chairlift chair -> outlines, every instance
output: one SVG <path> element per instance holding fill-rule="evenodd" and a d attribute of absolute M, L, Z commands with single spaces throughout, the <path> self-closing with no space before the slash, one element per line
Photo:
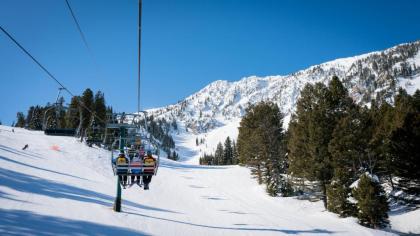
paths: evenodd
<path fill-rule="evenodd" d="M 132 176 L 145 176 L 156 175 L 159 165 L 160 160 L 158 147 L 151 136 L 147 134 L 147 112 L 141 112 L 136 114 L 119 114 L 112 117 L 117 117 L 118 123 L 112 122 L 107 125 L 107 129 L 114 130 L 124 127 L 127 131 L 125 137 L 120 136 L 119 139 L 115 139 L 111 145 L 111 162 L 114 175 L 126 177 L 129 182 Z M 152 151 L 155 163 L 133 162 L 131 158 L 127 158 L 132 154 L 137 155 L 141 145 L 144 149 Z M 117 157 L 122 150 L 127 159 L 127 163 L 116 163 Z M 120 138 L 126 144 L 123 150 L 116 146 L 116 145 Z M 142 128 L 141 121 L 144 120 L 144 124 Z"/>

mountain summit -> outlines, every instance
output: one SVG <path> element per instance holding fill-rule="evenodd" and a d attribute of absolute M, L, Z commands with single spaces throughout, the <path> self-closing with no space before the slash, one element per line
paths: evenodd
<path fill-rule="evenodd" d="M 285 125 L 286 127 L 294 110 L 301 91 L 306 84 L 320 82 L 327 84 L 334 74 L 339 77 L 349 91 L 351 96 L 357 103 L 369 105 L 372 99 L 383 99 L 392 102 L 392 98 L 399 87 L 403 87 L 411 94 L 420 87 L 420 40 L 416 42 L 398 45 L 383 51 L 373 52 L 357 56 L 339 59 L 310 67 L 285 76 L 278 75 L 262 77 L 252 76 L 243 78 L 235 82 L 231 82 L 219 80 L 211 83 L 196 93 L 173 105 L 149 110 L 156 118 L 164 118 L 168 121 L 177 121 L 185 125 L 187 131 L 197 134 L 204 133 L 243 116 L 247 107 L 261 101 L 272 101 L 278 104 L 281 110 L 285 115 Z"/>

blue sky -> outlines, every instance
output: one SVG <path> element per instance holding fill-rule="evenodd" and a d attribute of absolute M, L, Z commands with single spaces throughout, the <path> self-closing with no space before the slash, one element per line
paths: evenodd
<path fill-rule="evenodd" d="M 420 40 L 420 0 L 380 1 L 339 1 L 327 0 L 323 1 L 213 0 L 143 0 L 142 65 L 142 108 L 148 108 L 172 104 L 197 91 L 212 81 L 220 79 L 234 81 L 246 76 L 255 75 L 259 76 L 285 74 L 330 60 L 387 48 L 400 43 Z M 63 0 L 0 0 L 0 24 L 6 29 L 74 93 L 79 94 L 87 87 L 105 92 L 107 103 L 119 111 L 135 111 L 137 106 L 136 84 L 137 62 L 137 0 L 69 0 L 91 47 L 95 60 L 86 50 Z M 0 120 L 9 125 L 15 118 L 17 110 L 25 112 L 29 106 L 55 101 L 58 86 L 7 38 L 0 32 Z M 66 95 L 66 101 L 71 99 Z"/>

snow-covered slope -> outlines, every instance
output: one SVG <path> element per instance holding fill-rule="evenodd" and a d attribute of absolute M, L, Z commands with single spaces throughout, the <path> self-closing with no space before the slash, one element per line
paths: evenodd
<path fill-rule="evenodd" d="M 380 97 L 391 100 L 400 85 L 411 93 L 420 88 L 420 40 L 413 43 L 399 45 L 383 51 L 374 52 L 358 56 L 340 59 L 313 66 L 289 75 L 260 77 L 255 76 L 247 77 L 235 82 L 221 81 L 215 81 L 199 91 L 174 105 L 148 110 L 154 117 L 163 118 L 168 121 L 176 120 L 181 126 L 185 128 L 192 138 L 208 136 L 217 128 L 220 134 L 214 141 L 211 136 L 207 147 L 203 146 L 197 148 L 197 153 L 205 151 L 210 152 L 216 147 L 212 144 L 224 140 L 228 135 L 236 139 L 235 132 L 231 132 L 230 126 L 237 123 L 244 114 L 247 107 L 260 101 L 272 101 L 277 103 L 285 116 L 285 127 L 287 127 L 291 115 L 294 110 L 301 91 L 306 84 L 319 82 L 328 83 L 333 75 L 337 75 L 349 90 L 350 94 L 355 101 L 362 104 L 368 103 L 375 98 Z M 183 134 L 184 130 L 174 132 Z M 177 144 L 181 150 L 184 146 Z"/>
<path fill-rule="evenodd" d="M 216 167 L 206 167 L 173 162 L 163 158 L 158 175 L 154 177 L 149 191 L 140 190 L 137 186 L 123 191 L 123 214 L 111 211 L 116 189 L 116 180 L 110 167 L 110 152 L 95 148 L 90 148 L 73 138 L 46 136 L 39 132 L 16 129 L 12 133 L 10 127 L 0 126 L 0 235 L 285 235 L 289 234 L 306 235 L 382 235 L 390 233 L 365 228 L 357 224 L 353 218 L 340 219 L 336 215 L 324 211 L 321 202 L 312 203 L 291 198 L 271 198 L 251 179 L 248 169 L 236 166 Z M 401 214 L 391 221 L 398 220 L 399 230 L 409 229 L 420 234 L 418 226 L 419 210 L 409 214 Z M 20 149 L 27 143 L 30 147 L 24 151 Z"/>

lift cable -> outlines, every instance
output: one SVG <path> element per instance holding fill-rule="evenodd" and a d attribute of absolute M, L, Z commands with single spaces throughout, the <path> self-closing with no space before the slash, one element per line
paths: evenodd
<path fill-rule="evenodd" d="M 33 56 L 10 34 L 1 26 L 0 25 L 0 30 L 14 42 L 19 48 L 37 64 L 44 72 L 48 74 L 50 78 L 54 80 L 57 84 L 72 96 L 75 97 L 75 95 L 66 87 L 53 75 Z M 88 107 L 85 105 L 81 99 L 79 99 L 80 104 L 89 112 L 95 117 L 102 122 L 106 123 L 106 121 L 102 120 L 100 117 L 96 116 L 94 112 Z"/>
<path fill-rule="evenodd" d="M 91 50 L 84 34 L 79 23 L 71 6 L 68 0 L 64 0 L 66 1 L 66 4 L 69 10 L 76 25 L 79 33 L 87 49 L 91 52 Z"/>
<path fill-rule="evenodd" d="M 104 74 L 102 70 L 101 70 L 94 54 L 89 44 L 85 35 L 82 30 L 81 26 L 72 7 L 71 6 L 69 0 L 65 0 L 67 7 L 70 13 L 78 31 L 84 44 L 87 50 L 89 55 L 91 58 L 94 65 L 96 74 L 99 80 L 103 74 Z"/>

